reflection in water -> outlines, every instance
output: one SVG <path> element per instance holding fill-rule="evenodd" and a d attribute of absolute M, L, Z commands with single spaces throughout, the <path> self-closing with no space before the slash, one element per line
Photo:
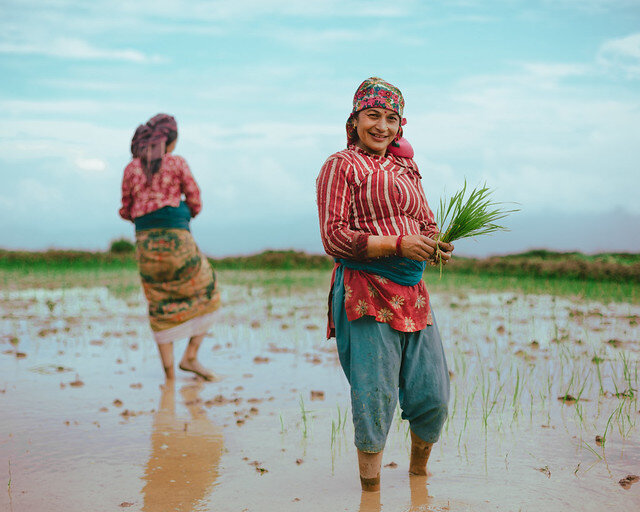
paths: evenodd
<path fill-rule="evenodd" d="M 411 475 L 410 478 L 411 505 L 410 512 L 415 512 L 429 510 L 433 510 L 427 507 L 432 501 L 432 497 L 429 496 L 427 486 L 427 476 Z"/>
<path fill-rule="evenodd" d="M 159 409 L 154 418 L 151 439 L 151 452 L 143 477 L 146 482 L 143 489 L 144 501 L 142 510 L 146 512 L 163 512 L 168 510 L 187 511 L 202 509 L 202 500 L 209 494 L 218 475 L 218 465 L 223 446 L 222 430 L 210 421 L 200 405 L 199 394 L 202 385 L 187 385 L 180 390 L 184 403 L 190 414 L 189 418 L 178 418 L 175 413 L 175 390 L 174 383 L 163 385 Z"/>
<path fill-rule="evenodd" d="M 368 492 L 362 491 L 359 512 L 381 512 L 381 498 L 380 500 L 381 492 Z"/>
<path fill-rule="evenodd" d="M 427 476 L 421 476 L 411 475 L 409 479 L 411 495 L 411 504 L 408 512 L 421 512 L 440 510 L 439 508 L 431 508 L 429 505 L 433 503 L 433 498 L 428 494 L 427 483 Z M 381 492 L 362 492 L 359 512 L 381 512 L 382 508 L 381 503 Z"/>

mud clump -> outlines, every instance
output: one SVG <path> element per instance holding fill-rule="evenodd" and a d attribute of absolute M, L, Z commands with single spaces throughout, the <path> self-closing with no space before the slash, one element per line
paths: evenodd
<path fill-rule="evenodd" d="M 296 350 L 292 348 L 288 347 L 280 347 L 272 343 L 270 343 L 267 349 L 269 352 L 274 353 L 296 353 Z"/>
<path fill-rule="evenodd" d="M 80 387 L 84 386 L 84 382 L 80 380 L 78 376 L 76 376 L 76 380 L 68 383 L 72 387 Z"/>
<path fill-rule="evenodd" d="M 210 399 L 204 402 L 204 405 L 208 407 L 217 406 L 221 406 L 226 405 L 232 403 L 238 405 L 240 404 L 242 400 L 241 398 L 227 399 L 223 395 L 219 394 L 212 399 Z"/>
<path fill-rule="evenodd" d="M 310 393 L 310 397 L 312 401 L 322 401 L 325 399 L 325 395 L 324 391 L 316 390 L 312 390 Z"/>
<path fill-rule="evenodd" d="M 633 483 L 640 481 L 640 476 L 636 475 L 629 475 L 624 478 L 620 480 L 619 481 L 620 486 L 624 488 L 625 489 L 629 489 Z"/>

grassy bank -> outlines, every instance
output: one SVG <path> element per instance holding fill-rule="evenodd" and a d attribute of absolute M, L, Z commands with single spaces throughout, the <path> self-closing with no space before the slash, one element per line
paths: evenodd
<path fill-rule="evenodd" d="M 425 273 L 425 279 L 431 291 L 471 289 L 486 291 L 516 291 L 564 296 L 575 296 L 594 300 L 640 302 L 640 254 L 602 254 L 589 256 L 578 253 L 556 253 L 545 251 L 533 251 L 527 253 L 483 259 L 457 258 L 445 268 L 441 278 L 437 268 L 429 267 Z M 29 252 L 0 250 L 0 284 L 3 289 L 34 287 L 105 286 L 117 293 L 127 293 L 140 289 L 135 258 L 131 252 L 115 253 L 111 252 L 59 251 Z M 259 254 L 210 260 L 219 274 L 221 282 L 275 287 L 281 290 L 326 286 L 333 262 L 329 257 L 293 251 L 267 251 Z"/>

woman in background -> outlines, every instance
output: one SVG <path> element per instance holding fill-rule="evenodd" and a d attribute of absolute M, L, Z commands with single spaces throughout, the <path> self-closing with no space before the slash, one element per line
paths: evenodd
<path fill-rule="evenodd" d="M 351 403 L 362 490 L 379 491 L 382 453 L 399 397 L 403 419 L 409 420 L 412 444 L 409 471 L 415 475 L 424 475 L 432 446 L 437 440 L 446 417 L 449 397 L 449 376 L 440 336 L 422 275 L 427 261 L 434 262 L 437 252 L 445 264 L 450 258 L 454 246 L 437 241 L 438 229 L 426 200 L 411 146 L 402 137 L 404 100 L 399 88 L 373 76 L 362 83 L 354 94 L 353 109 L 347 121 L 347 148 L 330 156 L 323 166 L 317 180 L 317 200 L 322 240 L 326 252 L 336 259 L 329 303 L 329 321 L 328 338 L 335 335 L 340 362 L 351 388 Z"/>
<path fill-rule="evenodd" d="M 175 379 L 173 348 L 173 341 L 189 337 L 189 342 L 179 364 L 180 369 L 193 373 L 206 380 L 214 380 L 214 374 L 200 364 L 197 358 L 198 350 L 213 321 L 213 312 L 219 307 L 220 299 L 216 284 L 216 277 L 206 257 L 200 252 L 190 232 L 189 223 L 202 209 L 199 189 L 185 160 L 181 157 L 172 154 L 177 142 L 177 123 L 171 115 L 159 114 L 137 128 L 131 143 L 132 161 L 125 167 L 122 185 L 122 206 L 119 212 L 121 217 L 134 223 L 136 232 L 136 255 L 143 288 L 148 302 L 150 323 L 159 351 L 167 380 Z"/>

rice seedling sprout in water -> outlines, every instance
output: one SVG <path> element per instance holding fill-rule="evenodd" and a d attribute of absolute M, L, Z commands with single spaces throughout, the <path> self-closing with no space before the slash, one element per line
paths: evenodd
<path fill-rule="evenodd" d="M 436 215 L 436 221 L 441 231 L 436 237 L 437 241 L 450 243 L 456 240 L 494 233 L 495 231 L 507 230 L 507 228 L 495 223 L 520 209 L 505 210 L 499 206 L 506 203 L 493 202 L 490 197 L 493 192 L 485 185 L 473 189 L 466 199 L 467 184 L 465 179 L 464 187 L 447 200 L 440 199 Z M 439 246 L 436 246 L 436 260 L 440 265 L 440 272 L 442 272 L 442 263 Z"/>
<path fill-rule="evenodd" d="M 301 394 L 300 395 L 299 403 L 301 412 L 301 417 L 303 424 L 303 438 L 307 439 L 308 431 L 307 418 L 307 414 L 313 411 L 306 410 L 304 402 L 304 400 Z"/>

